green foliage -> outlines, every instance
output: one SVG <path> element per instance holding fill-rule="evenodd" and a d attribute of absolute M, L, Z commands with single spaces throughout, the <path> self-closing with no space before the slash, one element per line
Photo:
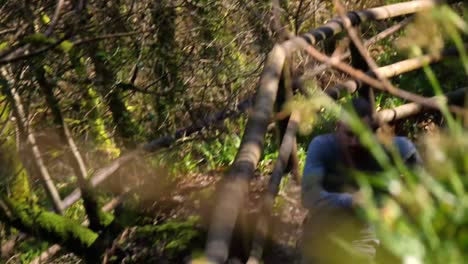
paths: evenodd
<path fill-rule="evenodd" d="M 52 38 L 48 37 L 45 35 L 41 33 L 36 33 L 29 35 L 24 38 L 24 42 L 26 43 L 38 45 L 41 44 L 51 44 L 55 42 L 56 41 Z"/>
<path fill-rule="evenodd" d="M 241 139 L 238 135 L 234 134 L 234 135 L 216 139 L 210 142 L 204 142 L 198 145 L 197 144 L 197 149 L 201 152 L 206 163 L 209 169 L 215 169 L 226 166 L 230 165 L 233 161 L 237 153 L 237 151 L 240 145 Z"/>
<path fill-rule="evenodd" d="M 83 204 L 83 202 L 84 201 L 80 200 L 69 207 L 65 212 L 65 216 L 78 222 L 85 220 L 86 214 Z"/>
<path fill-rule="evenodd" d="M 0 51 L 6 50 L 8 47 L 8 42 L 1 42 L 0 45 Z"/>
<path fill-rule="evenodd" d="M 59 46 L 61 50 L 65 53 L 66 53 L 70 52 L 74 45 L 73 42 L 66 40 L 62 42 L 61 42 Z"/>
<path fill-rule="evenodd" d="M 439 132 L 428 135 L 420 142 L 422 155 L 424 159 L 423 167 L 417 168 L 408 168 L 397 155 L 393 154 L 395 164 L 391 165 L 385 156 L 381 147 L 356 118 L 349 119 L 354 131 L 359 133 L 362 141 L 370 150 L 385 170 L 376 177 L 363 174 L 358 175 L 361 190 L 366 198 L 362 212 L 366 219 L 372 223 L 376 228 L 384 247 L 403 260 L 407 261 L 411 259 L 423 263 L 463 263 L 468 257 L 467 223 L 468 207 L 468 182 L 466 176 L 468 172 L 468 156 L 465 149 L 468 147 L 467 134 L 461 123 L 455 122 L 442 103 L 443 114 L 448 123 L 448 127 Z M 427 66 L 423 71 L 436 94 L 442 92 L 441 86 L 436 78 L 438 74 Z M 463 72 L 466 67 L 465 61 L 461 59 L 462 67 L 458 67 L 458 72 Z M 457 74 L 454 69 L 451 75 L 456 79 Z M 448 78 L 441 77 L 441 81 Z"/>
<path fill-rule="evenodd" d="M 40 255 L 44 251 L 50 247 L 50 244 L 44 241 L 28 239 L 20 244 L 16 250 L 20 253 L 19 257 L 20 263 L 29 263 L 34 259 Z"/>
<path fill-rule="evenodd" d="M 63 242 L 66 247 L 71 250 L 77 252 L 88 249 L 90 248 L 98 237 L 99 235 L 86 228 L 81 226 L 80 224 L 62 216 L 43 210 L 36 205 L 32 205 L 20 202 L 10 199 L 5 199 L 9 209 L 12 213 L 13 218 L 11 222 L 15 224 L 14 226 L 31 234 L 37 234 L 42 238 L 52 242 Z"/>
<path fill-rule="evenodd" d="M 258 168 L 261 173 L 267 174 L 271 173 L 272 168 L 273 170 L 274 163 L 277 159 L 279 154 L 278 151 L 279 145 L 273 133 L 270 133 L 266 135 L 264 146 L 263 155 L 262 159 L 259 161 Z"/>
<path fill-rule="evenodd" d="M 151 240 L 154 249 L 160 252 L 164 252 L 164 254 L 172 258 L 185 251 L 194 247 L 193 243 L 199 239 L 202 233 L 197 229 L 200 219 L 197 217 L 191 217 L 184 221 L 169 221 L 159 225 L 139 227 L 136 231 L 136 235 L 137 239 Z"/>

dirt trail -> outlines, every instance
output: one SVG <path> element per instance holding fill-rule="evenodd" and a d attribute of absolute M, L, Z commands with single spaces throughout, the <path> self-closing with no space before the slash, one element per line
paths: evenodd
<path fill-rule="evenodd" d="M 116 241 L 114 246 L 108 253 L 108 263 L 183 263 L 190 259 L 195 250 L 201 253 L 204 245 L 206 232 L 212 207 L 215 201 L 214 194 L 222 175 L 219 171 L 205 174 L 198 174 L 185 177 L 180 181 L 171 186 L 165 195 L 158 198 L 147 210 L 147 214 L 155 216 L 153 220 L 157 225 L 173 221 L 184 221 L 194 216 L 200 217 L 200 221 L 196 228 L 202 235 L 192 240 L 189 248 L 180 251 L 177 256 L 155 244 L 161 243 L 167 246 L 171 239 L 170 235 L 161 242 L 160 237 L 148 235 L 144 237 L 140 235 L 137 227 L 128 228 Z M 298 257 L 297 243 L 301 236 L 302 222 L 306 213 L 300 203 L 300 185 L 289 179 L 287 183 L 283 186 L 276 201 L 273 216 L 272 241 L 266 249 L 264 256 L 264 263 L 295 263 Z M 246 210 L 247 220 L 249 229 L 255 228 L 255 220 L 258 213 L 261 199 L 267 185 L 268 177 L 259 175 L 251 181 L 248 204 Z M 80 263 L 79 259 L 70 254 L 63 254 L 48 263 Z M 228 263 L 240 263 L 233 258 Z M 181 236 L 176 234 L 177 240 Z"/>

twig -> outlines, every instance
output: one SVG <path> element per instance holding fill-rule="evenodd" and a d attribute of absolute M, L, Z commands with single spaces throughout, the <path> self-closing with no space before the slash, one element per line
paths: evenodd
<path fill-rule="evenodd" d="M 372 45 L 376 43 L 376 42 L 385 38 L 393 34 L 411 22 L 413 18 L 413 16 L 412 16 L 405 19 L 391 27 L 384 30 L 379 33 L 373 37 L 365 41 L 364 40 L 364 45 L 367 47 Z M 321 64 L 313 69 L 312 72 L 307 74 L 302 77 L 301 76 L 301 81 L 305 81 L 305 80 L 313 77 L 319 74 L 330 67 L 330 65 L 328 64 Z M 345 53 L 340 55 L 339 59 L 342 60 L 346 59 L 350 56 L 350 52 L 349 51 Z"/>
<path fill-rule="evenodd" d="M 79 40 L 73 42 L 74 45 L 80 45 L 95 41 L 107 39 L 114 38 L 126 37 L 140 34 L 145 33 L 149 33 L 153 31 L 151 30 L 142 30 L 138 31 L 126 32 L 118 33 L 108 34 L 91 38 Z"/>
<path fill-rule="evenodd" d="M 299 21 L 299 14 L 302 8 L 302 7 L 304 0 L 300 0 L 298 7 L 296 11 L 295 18 L 295 34 L 297 35 L 299 31 L 299 27 L 301 23 Z"/>
<path fill-rule="evenodd" d="M 59 18 L 60 18 L 61 12 L 62 9 L 64 4 L 64 0 L 59 0 L 56 7 L 53 18 L 48 28 L 45 32 L 45 33 L 46 36 L 50 36 L 52 33 L 54 28 L 57 23 Z"/>
<path fill-rule="evenodd" d="M 348 74 L 352 77 L 356 79 L 360 80 L 369 85 L 375 88 L 389 93 L 393 95 L 404 99 L 410 101 L 416 102 L 422 105 L 436 109 L 440 109 L 439 105 L 432 100 L 428 98 L 397 88 L 390 84 L 388 87 L 384 86 L 380 81 L 373 78 L 369 76 L 362 71 L 356 69 L 346 64 L 341 62 L 335 58 L 331 58 L 309 45 L 303 45 L 303 49 L 311 56 L 321 62 L 326 63 L 339 70 L 344 72 Z"/>
<path fill-rule="evenodd" d="M 0 60 L 0 65 L 2 65 L 22 60 L 30 58 L 41 54 L 58 46 L 59 45 L 69 37 L 65 36 L 63 37 L 57 41 L 47 46 L 31 52 L 29 54 L 26 50 L 23 54 L 15 56 L 7 56 L 7 57 Z"/>
<path fill-rule="evenodd" d="M 286 40 L 292 37 L 293 35 L 287 30 L 286 26 L 283 26 L 281 22 L 281 17 L 280 12 L 281 14 L 282 9 L 280 6 L 279 0 L 273 0 L 272 3 L 272 28 L 275 33 L 276 33 L 277 37 L 277 42 L 281 42 Z"/>
<path fill-rule="evenodd" d="M 16 28 L 12 28 L 8 29 L 5 29 L 0 31 L 0 35 L 8 34 L 16 31 L 18 29 Z"/>
<path fill-rule="evenodd" d="M 414 15 L 406 18 L 398 23 L 384 30 L 378 34 L 371 38 L 363 42 L 365 46 L 369 46 L 393 34 L 410 23 L 414 19 Z"/>

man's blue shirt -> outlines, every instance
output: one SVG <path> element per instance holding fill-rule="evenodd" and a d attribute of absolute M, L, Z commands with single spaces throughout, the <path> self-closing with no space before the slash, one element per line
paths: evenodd
<path fill-rule="evenodd" d="M 351 208 L 352 204 L 352 196 L 354 181 L 349 175 L 349 171 L 344 160 L 337 138 L 335 134 L 326 134 L 315 137 L 312 141 L 309 146 L 302 179 L 302 197 L 303 205 L 307 208 L 322 206 L 338 208 Z M 408 163 L 420 161 L 419 155 L 413 143 L 407 137 L 394 137 L 393 142 L 403 160 Z M 370 154 L 358 158 L 359 162 L 352 168 L 364 172 L 379 171 L 380 167 Z"/>

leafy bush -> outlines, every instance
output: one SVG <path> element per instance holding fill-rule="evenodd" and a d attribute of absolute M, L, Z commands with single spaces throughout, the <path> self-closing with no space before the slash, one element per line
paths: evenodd
<path fill-rule="evenodd" d="M 413 170 L 405 166 L 395 154 L 396 165 L 391 167 L 378 143 L 369 139 L 369 132 L 363 131 L 364 127 L 356 122 L 354 128 L 361 133 L 363 141 L 375 155 L 385 169 L 380 175 L 378 182 L 363 174 L 358 176 L 361 188 L 366 198 L 362 213 L 376 228 L 384 247 L 406 262 L 411 260 L 415 263 L 463 263 L 468 257 L 468 195 L 466 191 L 468 187 L 468 155 L 466 151 L 468 144 L 468 137 L 462 123 L 455 121 L 446 106 L 442 103 L 442 111 L 448 126 L 439 131 L 425 136 L 421 143 L 421 152 L 424 162 L 422 167 Z M 444 6 L 433 11 L 433 18 L 439 26 L 446 29 L 454 26 L 453 21 L 463 21 L 455 18 L 440 20 L 444 13 L 446 18 L 454 15 L 451 10 Z M 443 91 L 433 70 L 427 66 L 423 69 L 436 95 Z M 468 74 L 466 61 L 463 54 L 458 72 L 454 77 Z M 456 43 L 457 39 L 461 39 L 460 31 L 449 33 L 451 41 Z M 376 200 L 376 189 L 383 189 L 387 191 Z M 468 27 L 465 21 L 457 27 L 461 29 Z M 418 51 L 421 47 L 411 46 L 412 51 Z"/>

